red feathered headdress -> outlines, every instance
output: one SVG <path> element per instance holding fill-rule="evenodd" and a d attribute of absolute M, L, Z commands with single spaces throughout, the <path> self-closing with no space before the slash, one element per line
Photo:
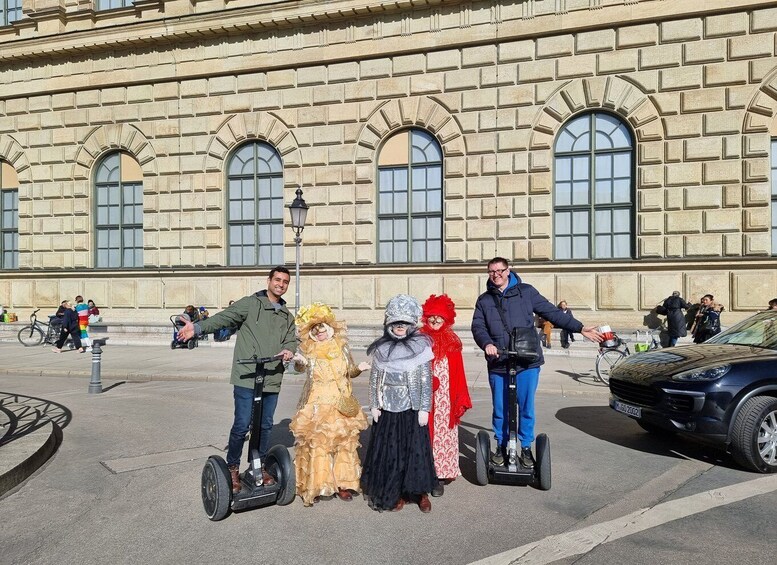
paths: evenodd
<path fill-rule="evenodd" d="M 446 325 L 453 325 L 456 316 L 455 305 L 451 299 L 445 294 L 441 295 L 431 295 L 425 302 L 422 307 L 424 320 L 431 316 L 441 316 L 445 321 Z"/>

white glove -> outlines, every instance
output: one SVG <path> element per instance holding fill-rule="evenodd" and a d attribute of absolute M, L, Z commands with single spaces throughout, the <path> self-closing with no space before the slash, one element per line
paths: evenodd
<path fill-rule="evenodd" d="M 302 353 L 296 352 L 298 353 L 295 353 L 292 359 L 297 365 L 306 366 L 307 364 L 307 360 L 304 355 L 300 354 Z"/>
<path fill-rule="evenodd" d="M 373 423 L 377 423 L 381 414 L 381 410 L 378 408 L 372 408 L 371 411 L 372 416 L 373 420 Z"/>
<path fill-rule="evenodd" d="M 358 369 L 363 372 L 371 369 L 371 365 L 367 362 L 362 362 L 358 364 Z"/>
<path fill-rule="evenodd" d="M 425 411 L 419 411 L 418 414 L 418 422 L 421 427 L 425 426 L 428 424 L 429 418 L 429 412 Z"/>

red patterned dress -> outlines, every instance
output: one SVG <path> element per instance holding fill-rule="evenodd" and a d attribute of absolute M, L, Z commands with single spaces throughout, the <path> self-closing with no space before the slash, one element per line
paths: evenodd
<path fill-rule="evenodd" d="M 460 474 L 458 428 L 462 415 L 472 406 L 468 391 L 463 363 L 461 342 L 451 327 L 455 318 L 455 306 L 447 295 L 437 296 L 433 295 L 423 304 L 424 324 L 421 330 L 433 339 L 432 349 L 434 356 L 432 363 L 433 385 L 433 399 L 429 430 L 437 478 L 441 480 L 453 480 Z M 442 317 L 445 323 L 436 331 L 429 326 L 426 319 L 431 316 Z"/>

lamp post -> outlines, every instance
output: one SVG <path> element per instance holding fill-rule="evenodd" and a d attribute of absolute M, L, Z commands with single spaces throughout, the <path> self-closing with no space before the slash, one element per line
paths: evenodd
<path fill-rule="evenodd" d="M 299 310 L 300 302 L 300 248 L 302 239 L 301 234 L 304 229 L 308 210 L 308 206 L 302 197 L 302 191 L 300 187 L 296 191 L 296 197 L 289 206 L 292 227 L 295 235 L 296 255 L 295 286 L 296 291 L 295 296 L 295 311 Z"/>

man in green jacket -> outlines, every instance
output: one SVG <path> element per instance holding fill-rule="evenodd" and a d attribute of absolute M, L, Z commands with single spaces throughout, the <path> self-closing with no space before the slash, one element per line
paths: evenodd
<path fill-rule="evenodd" d="M 184 340 L 207 333 L 213 333 L 223 328 L 238 328 L 230 381 L 233 385 L 234 407 L 234 421 L 229 437 L 227 460 L 231 475 L 233 493 L 240 492 L 239 466 L 245 437 L 249 429 L 252 413 L 255 366 L 238 364 L 237 360 L 255 356 L 260 357 L 279 356 L 279 360 L 265 364 L 265 377 L 263 395 L 263 408 L 259 446 L 259 457 L 263 460 L 268 450 L 271 430 L 284 370 L 284 363 L 292 359 L 297 346 L 294 317 L 286 307 L 286 303 L 281 297 L 287 291 L 290 280 L 289 270 L 281 265 L 270 270 L 267 282 L 267 289 L 242 298 L 221 312 L 195 323 L 187 322 L 179 332 L 179 337 Z M 264 484 L 274 484 L 274 479 L 262 468 Z"/>

